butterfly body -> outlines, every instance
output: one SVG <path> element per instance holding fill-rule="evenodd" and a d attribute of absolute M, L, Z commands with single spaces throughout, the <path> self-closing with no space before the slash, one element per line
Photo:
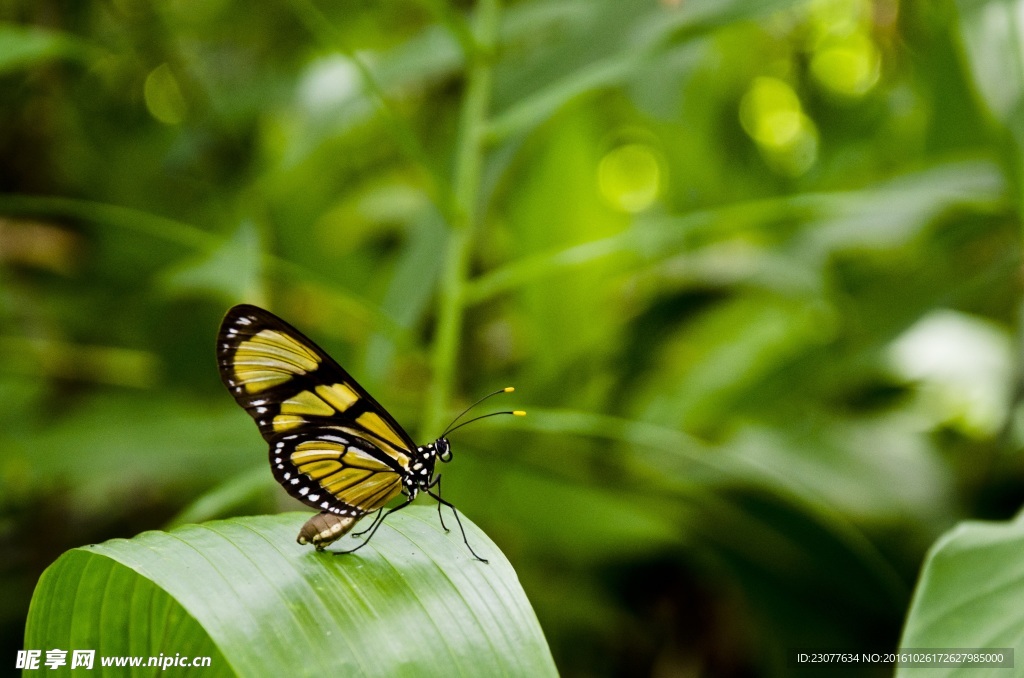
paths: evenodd
<path fill-rule="evenodd" d="M 313 544 L 317 550 L 323 550 L 329 545 L 352 530 L 362 515 L 356 517 L 346 514 L 323 510 L 318 514 L 309 519 L 303 526 L 297 539 L 300 544 Z M 406 496 L 409 502 L 415 499 L 419 492 L 431 489 L 437 482 L 434 472 L 434 467 L 438 457 L 450 455 L 450 448 L 447 439 L 441 438 L 433 443 L 417 448 L 411 469 L 414 475 L 404 477 L 401 493 Z M 313 508 L 323 508 L 314 504 Z"/>
<path fill-rule="evenodd" d="M 444 435 L 428 445 L 418 446 L 392 416 L 320 347 L 276 315 L 250 304 L 231 307 L 222 323 L 218 337 L 218 362 L 223 382 L 235 399 L 256 422 L 269 447 L 269 460 L 274 476 L 290 495 L 320 512 L 301 527 L 298 543 L 310 543 L 320 550 L 348 533 L 361 518 L 376 511 L 379 515 L 369 529 L 371 537 L 385 514 L 383 508 L 401 494 L 404 502 L 387 513 L 406 507 L 421 492 L 426 492 L 441 504 L 452 506 L 440 497 L 440 474 L 434 473 L 437 461 L 448 462 L 452 456 L 450 444 Z"/>

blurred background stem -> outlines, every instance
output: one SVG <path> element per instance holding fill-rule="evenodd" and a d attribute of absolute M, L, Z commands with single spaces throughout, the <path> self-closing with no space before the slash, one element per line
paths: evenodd
<path fill-rule="evenodd" d="M 498 0 L 481 0 L 474 27 L 475 49 L 465 55 L 468 63 L 467 78 L 461 112 L 457 146 L 455 150 L 453 217 L 450 222 L 450 234 L 440 285 L 437 323 L 432 355 L 433 376 L 422 422 L 422 437 L 430 437 L 440 432 L 454 388 L 454 370 L 459 350 L 465 305 L 464 292 L 467 282 L 469 257 L 476 228 L 483 215 L 479 209 L 478 200 L 485 131 L 492 84 L 492 54 L 498 28 L 500 7 Z"/>

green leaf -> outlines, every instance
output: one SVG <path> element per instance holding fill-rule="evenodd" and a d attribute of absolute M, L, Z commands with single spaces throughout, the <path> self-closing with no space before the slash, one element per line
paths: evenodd
<path fill-rule="evenodd" d="M 1024 512 L 1010 523 L 964 522 L 938 540 L 929 553 L 913 599 L 901 642 L 903 648 L 981 648 L 1014 647 L 1017 660 L 1024 655 L 1024 591 Z M 951 667 L 946 669 L 899 669 L 896 675 L 932 678 L 938 676 L 964 675 L 961 668 Z M 971 676 L 1004 675 L 1006 669 L 972 669 Z"/>
<path fill-rule="evenodd" d="M 262 250 L 260 240 L 255 224 L 248 221 L 242 221 L 231 236 L 214 249 L 205 251 L 163 272 L 158 281 L 159 286 L 168 294 L 172 296 L 198 292 L 207 292 L 227 301 L 242 299 L 266 298 L 261 286 Z"/>
<path fill-rule="evenodd" d="M 525 3 L 511 8 L 503 18 L 505 50 L 512 57 L 501 64 L 495 92 L 497 113 L 486 130 L 492 143 L 532 130 L 573 99 L 604 88 L 619 86 L 637 80 L 643 69 L 651 69 L 663 76 L 665 51 L 677 44 L 703 38 L 730 21 L 755 18 L 792 5 L 792 0 L 774 0 L 758 3 L 736 0 L 714 3 L 681 3 L 677 9 L 650 2 L 642 7 L 613 1 Z M 544 42 L 545 48 L 526 58 L 515 43 L 526 40 L 536 41 L 536 36 L 556 32 L 564 39 Z"/>
<path fill-rule="evenodd" d="M 700 275 L 699 257 L 706 252 L 715 256 L 702 267 L 719 280 L 727 269 L 720 264 L 722 253 L 712 249 L 717 243 L 775 228 L 780 221 L 797 221 L 807 224 L 797 243 L 801 258 L 770 257 L 766 247 L 746 251 L 752 269 L 762 278 L 785 280 L 787 285 L 809 285 L 807 272 L 799 269 L 815 270 L 836 251 L 882 250 L 905 245 L 920 235 L 935 218 L 955 208 L 970 207 L 982 212 L 997 210 L 1006 199 L 1007 184 L 996 166 L 985 161 L 966 160 L 942 163 L 887 179 L 858 190 L 804 193 L 761 200 L 742 201 L 670 217 L 660 215 L 638 219 L 633 227 L 609 236 L 521 257 L 476 278 L 467 286 L 466 297 L 473 304 L 567 271 L 592 267 L 612 257 L 628 254 L 654 265 L 686 256 L 692 276 Z M 744 270 L 735 252 L 728 252 L 732 267 Z"/>
<path fill-rule="evenodd" d="M 66 552 L 43 573 L 33 597 L 26 628 L 26 649 L 97 649 L 96 666 L 102 656 L 211 656 L 212 662 L 202 675 L 389 675 L 501 675 L 546 676 L 557 675 L 546 641 L 511 565 L 479 528 L 462 518 L 470 542 L 490 563 L 474 561 L 456 530 L 445 535 L 432 508 L 416 505 L 388 519 L 368 546 L 354 555 L 337 557 L 295 544 L 295 535 L 307 514 L 295 513 L 234 519 L 182 527 L 171 532 L 147 532 L 127 541 L 119 539 Z"/>
<path fill-rule="evenodd" d="M 0 25 L 0 73 L 12 71 L 25 67 L 30 67 L 40 63 L 59 58 L 85 58 L 93 48 L 69 34 L 33 27 L 5 23 Z"/>
<path fill-rule="evenodd" d="M 1024 64 L 1021 57 L 1021 26 L 1018 20 L 1023 4 L 1017 0 L 956 0 L 960 18 L 959 25 L 965 59 L 974 79 L 973 83 L 982 99 L 996 118 L 1005 123 L 1011 123 L 1015 118 L 1019 118 L 1021 101 L 1024 96 Z"/>

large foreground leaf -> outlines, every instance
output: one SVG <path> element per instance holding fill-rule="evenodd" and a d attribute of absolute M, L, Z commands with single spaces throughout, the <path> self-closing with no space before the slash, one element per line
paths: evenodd
<path fill-rule="evenodd" d="M 127 676 L 129 669 L 101 669 L 101 656 L 212 656 L 210 668 L 171 668 L 169 674 L 264 676 L 445 675 L 545 676 L 557 673 L 545 640 L 512 566 L 480 530 L 463 518 L 471 544 L 490 564 L 472 559 L 456 529 L 445 535 L 432 508 L 415 506 L 389 518 L 371 543 L 356 554 L 337 557 L 295 544 L 296 533 L 308 514 L 249 517 L 186 526 L 169 532 L 148 532 L 130 540 L 120 539 L 66 552 L 42 575 L 33 598 L 27 624 L 25 648 L 46 649 L 96 649 L 95 671 Z M 152 675 L 155 669 L 142 667 L 130 675 Z"/>
<path fill-rule="evenodd" d="M 901 643 L 902 648 L 1014 648 L 1015 664 L 1019 667 L 1024 658 L 1024 521 L 1024 512 L 1011 523 L 968 522 L 961 524 L 941 538 L 932 549 L 926 561 L 911 607 Z M 973 677 L 1018 675 L 1007 668 L 950 668 L 902 668 L 897 673 L 897 677 L 930 678 L 941 676 L 968 675 Z"/>

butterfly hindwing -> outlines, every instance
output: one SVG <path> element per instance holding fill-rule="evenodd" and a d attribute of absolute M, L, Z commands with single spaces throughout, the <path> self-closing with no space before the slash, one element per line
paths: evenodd
<path fill-rule="evenodd" d="M 381 507 L 400 492 L 416 447 L 402 427 L 349 374 L 312 341 L 280 318 L 262 309 L 244 304 L 229 309 L 218 335 L 218 362 L 222 379 L 234 398 L 256 421 L 265 440 L 270 444 L 270 462 L 276 478 L 292 496 L 315 508 L 342 515 L 362 515 Z"/>
<path fill-rule="evenodd" d="M 270 446 L 270 461 L 275 478 L 292 495 L 312 507 L 341 515 L 360 516 L 379 509 L 402 490 L 401 475 L 394 467 L 390 460 L 377 449 L 355 438 L 345 437 L 330 429 L 283 435 Z"/>

